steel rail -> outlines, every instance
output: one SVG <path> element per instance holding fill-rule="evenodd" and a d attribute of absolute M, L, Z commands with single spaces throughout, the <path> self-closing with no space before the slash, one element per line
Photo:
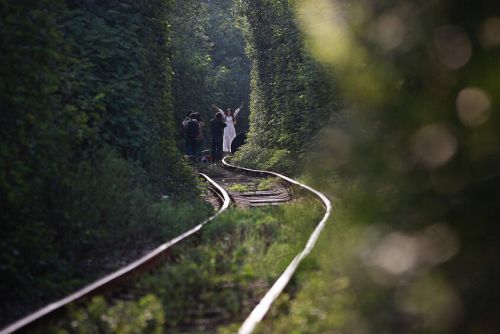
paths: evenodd
<path fill-rule="evenodd" d="M 199 173 L 200 176 L 206 179 L 215 190 L 223 198 L 223 203 L 218 212 L 190 230 L 161 245 L 141 258 L 118 270 L 61 299 L 46 306 L 11 324 L 1 330 L 0 334 L 9 334 L 33 325 L 47 316 L 63 308 L 69 304 L 83 299 L 97 293 L 105 291 L 121 281 L 126 279 L 137 273 L 148 270 L 157 265 L 168 257 L 168 249 L 176 244 L 201 230 L 204 225 L 211 221 L 228 208 L 231 200 L 227 192 L 207 175 Z"/>
<path fill-rule="evenodd" d="M 284 271 L 265 295 L 255 307 L 239 329 L 238 334 L 248 334 L 253 332 L 255 328 L 264 318 L 273 303 L 279 296 L 286 286 L 294 274 L 302 260 L 311 252 L 316 243 L 319 236 L 332 212 L 332 206 L 330 200 L 322 193 L 308 186 L 283 175 L 275 172 L 251 169 L 233 165 L 227 162 L 225 157 L 222 162 L 226 168 L 242 170 L 260 175 L 265 174 L 276 176 L 290 183 L 305 189 L 311 192 L 319 198 L 325 207 L 326 210 L 324 215 L 310 236 L 303 250 L 297 254 Z"/>

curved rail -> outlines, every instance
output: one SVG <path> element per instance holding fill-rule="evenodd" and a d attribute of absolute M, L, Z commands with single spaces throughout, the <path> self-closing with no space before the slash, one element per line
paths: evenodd
<path fill-rule="evenodd" d="M 253 173 L 273 175 L 305 189 L 316 195 L 322 202 L 326 209 L 325 214 L 314 230 L 304 248 L 300 253 L 296 255 L 285 270 L 276 281 L 246 319 L 238 331 L 239 334 L 247 334 L 252 333 L 255 328 L 262 320 L 269 310 L 272 304 L 278 297 L 284 289 L 294 274 L 302 260 L 311 252 L 332 211 L 332 206 L 330 200 L 322 193 L 308 186 L 278 173 L 266 171 L 250 169 L 229 164 L 226 160 L 227 157 L 222 160 L 224 166 L 228 168 L 242 170 Z"/>
<path fill-rule="evenodd" d="M 157 265 L 167 258 L 169 248 L 190 236 L 196 233 L 206 224 L 214 219 L 221 213 L 228 208 L 231 201 L 227 192 L 208 176 L 199 172 L 199 175 L 207 180 L 213 188 L 223 199 L 223 203 L 218 212 L 201 223 L 188 231 L 163 244 L 144 256 L 130 264 L 104 277 L 68 296 L 60 300 L 50 304 L 15 322 L 1 330 L 0 334 L 9 334 L 32 325 L 43 318 L 61 309 L 69 304 L 90 296 L 103 292 L 114 286 L 118 283 L 128 278 L 137 273 L 146 271 Z"/>

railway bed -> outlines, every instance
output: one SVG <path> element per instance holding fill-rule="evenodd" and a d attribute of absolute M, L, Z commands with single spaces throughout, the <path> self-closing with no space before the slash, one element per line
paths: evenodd
<path fill-rule="evenodd" d="M 28 330 L 42 324 L 59 313 L 67 307 L 97 294 L 106 294 L 121 300 L 133 299 L 133 296 L 128 296 L 126 291 L 118 289 L 117 286 L 132 277 L 155 269 L 161 263 L 170 258 L 170 248 L 183 241 L 200 233 L 204 225 L 214 219 L 222 212 L 227 209 L 231 201 L 239 208 L 248 208 L 269 205 L 280 205 L 293 200 L 291 188 L 297 187 L 310 192 L 320 200 L 325 208 L 325 214 L 314 230 L 303 250 L 295 256 L 286 269 L 269 289 L 267 284 L 257 283 L 253 288 L 263 291 L 259 294 L 265 296 L 261 299 L 244 301 L 253 309 L 239 330 L 240 334 L 251 333 L 286 286 L 302 260 L 313 248 L 332 210 L 330 202 L 324 195 L 315 190 L 292 179 L 277 173 L 250 169 L 235 166 L 230 164 L 224 159 L 221 166 L 212 164 L 207 168 L 203 168 L 203 173 L 199 173 L 209 184 L 209 190 L 214 194 L 216 201 L 220 203 L 220 209 L 216 214 L 188 231 L 165 243 L 139 259 L 78 291 L 60 300 L 50 304 L 0 330 L 0 334 L 9 334 L 15 332 Z M 201 325 L 212 327 L 226 320 L 219 317 L 217 310 L 206 310 L 201 316 L 200 323 L 184 324 L 179 324 L 179 332 L 189 332 Z"/>
<path fill-rule="evenodd" d="M 237 207 L 257 207 L 269 205 L 280 205 L 291 201 L 293 197 L 289 187 L 286 183 L 280 181 L 276 177 L 272 177 L 265 175 L 249 175 L 225 168 L 221 165 L 212 165 L 207 168 L 201 168 L 202 171 L 225 189 Z"/>

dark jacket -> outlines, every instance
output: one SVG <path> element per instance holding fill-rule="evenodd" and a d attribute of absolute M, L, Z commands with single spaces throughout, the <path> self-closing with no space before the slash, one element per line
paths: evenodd
<path fill-rule="evenodd" d="M 223 141 L 223 137 L 224 129 L 226 125 L 222 120 L 222 118 L 217 118 L 217 117 L 213 119 L 212 119 L 210 125 L 211 123 L 212 142 L 216 142 Z"/>

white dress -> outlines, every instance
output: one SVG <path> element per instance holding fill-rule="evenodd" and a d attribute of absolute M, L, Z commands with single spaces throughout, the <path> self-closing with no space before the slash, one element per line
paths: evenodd
<path fill-rule="evenodd" d="M 226 152 L 231 152 L 231 144 L 232 140 L 236 137 L 236 133 L 234 123 L 234 117 L 232 116 L 225 116 L 225 120 L 226 126 L 224 129 L 223 144 L 223 151 Z"/>
<path fill-rule="evenodd" d="M 234 123 L 234 119 L 240 110 L 240 108 L 239 108 L 234 111 L 233 116 L 224 116 L 224 119 L 226 126 L 224 129 L 223 142 L 223 152 L 231 152 L 231 143 L 236 136 L 236 133 Z M 219 109 L 218 110 L 223 113 L 223 111 Z"/>

